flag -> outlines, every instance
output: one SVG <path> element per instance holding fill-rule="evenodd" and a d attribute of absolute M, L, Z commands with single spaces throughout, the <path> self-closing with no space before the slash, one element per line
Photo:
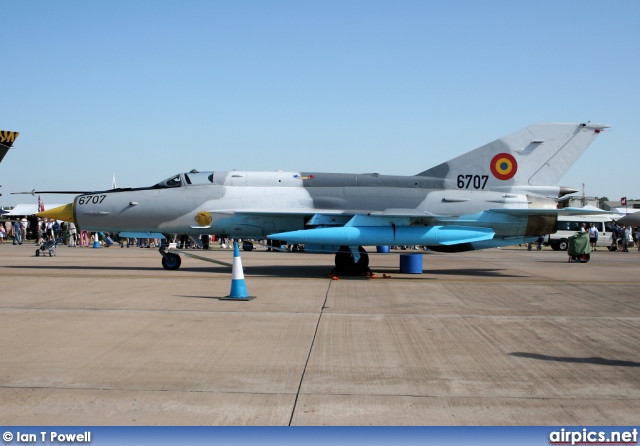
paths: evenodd
<path fill-rule="evenodd" d="M 626 204 L 626 197 L 622 197 L 621 200 L 621 206 L 626 206 L 627 202 Z"/>
<path fill-rule="evenodd" d="M 116 184 L 115 173 L 113 173 L 112 180 L 112 189 L 116 189 Z"/>
<path fill-rule="evenodd" d="M 38 196 L 38 212 L 42 212 L 45 211 L 45 208 L 40 196 Z"/>

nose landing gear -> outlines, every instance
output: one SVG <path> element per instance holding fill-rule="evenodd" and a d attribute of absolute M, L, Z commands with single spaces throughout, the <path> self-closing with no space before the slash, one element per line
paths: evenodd
<path fill-rule="evenodd" d="M 172 253 L 163 253 L 161 250 L 162 258 L 162 265 L 164 269 L 169 270 L 178 270 L 181 265 L 181 258 L 179 255 Z"/>

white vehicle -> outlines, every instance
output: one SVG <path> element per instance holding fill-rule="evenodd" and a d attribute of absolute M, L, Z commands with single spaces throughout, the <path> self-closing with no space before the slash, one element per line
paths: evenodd
<path fill-rule="evenodd" d="M 621 216 L 613 214 L 606 215 L 558 216 L 556 227 L 556 232 L 547 236 L 547 244 L 554 250 L 559 250 L 566 251 L 568 248 L 568 238 L 578 232 L 583 224 L 587 231 L 592 222 L 598 230 L 598 238 L 596 247 L 611 247 L 611 235 L 612 221 L 617 219 Z"/>

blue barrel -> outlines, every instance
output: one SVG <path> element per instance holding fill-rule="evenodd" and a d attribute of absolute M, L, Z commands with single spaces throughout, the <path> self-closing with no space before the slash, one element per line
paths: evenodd
<path fill-rule="evenodd" d="M 377 246 L 376 249 L 377 253 L 389 253 L 390 251 L 390 247 L 388 246 Z"/>
<path fill-rule="evenodd" d="M 400 273 L 417 274 L 422 274 L 423 271 L 422 266 L 422 254 L 400 254 Z"/>

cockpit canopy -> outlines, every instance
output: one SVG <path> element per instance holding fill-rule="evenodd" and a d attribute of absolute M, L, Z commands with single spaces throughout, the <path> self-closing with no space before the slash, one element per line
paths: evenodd
<path fill-rule="evenodd" d="M 159 188 L 168 188 L 179 187 L 185 185 L 195 185 L 212 184 L 214 181 L 214 172 L 211 171 L 201 172 L 195 170 L 192 171 L 175 175 L 156 184 L 154 187 Z"/>

